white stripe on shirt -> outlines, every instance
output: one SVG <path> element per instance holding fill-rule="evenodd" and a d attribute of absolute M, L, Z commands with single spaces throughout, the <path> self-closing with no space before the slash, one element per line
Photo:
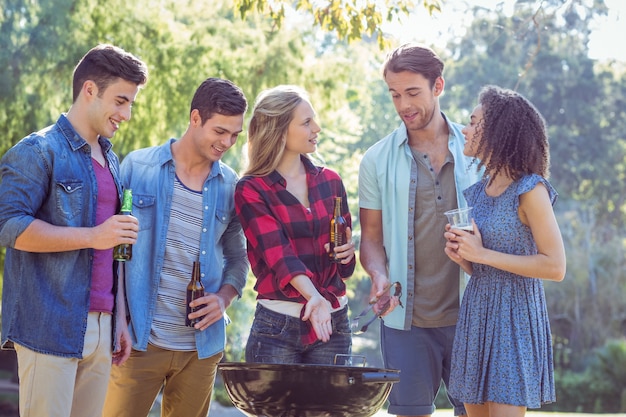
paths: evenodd
<path fill-rule="evenodd" d="M 167 234 L 163 267 L 161 275 L 149 342 L 154 345 L 164 349 L 179 351 L 187 351 L 196 350 L 195 331 L 192 327 L 185 327 L 186 305 L 186 287 L 191 277 L 193 261 L 197 260 L 199 256 L 199 248 L 202 223 L 202 193 L 187 189 L 176 177 L 172 198 L 172 203 Z"/>

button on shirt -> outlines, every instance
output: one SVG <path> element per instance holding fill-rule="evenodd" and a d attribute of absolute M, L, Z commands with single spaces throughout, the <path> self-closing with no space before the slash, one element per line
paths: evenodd
<path fill-rule="evenodd" d="M 454 160 L 449 152 L 440 170 L 437 174 L 430 163 L 428 156 L 411 149 L 416 163 L 417 190 L 415 199 L 414 224 L 414 254 L 415 264 L 414 273 L 415 293 L 412 324 L 421 328 L 432 328 L 450 326 L 456 324 L 459 308 L 459 266 L 450 260 L 443 250 L 446 242 L 443 233 L 447 219 L 443 213 L 448 210 L 457 208 L 457 196 L 454 175 Z"/>
<path fill-rule="evenodd" d="M 329 242 L 330 224 L 334 208 L 334 197 L 342 196 L 342 214 L 351 228 L 351 219 L 347 203 L 345 190 L 338 174 L 330 169 L 314 166 L 308 158 L 301 157 L 306 169 L 310 208 L 304 207 L 286 188 L 286 180 L 276 171 L 264 177 L 245 176 L 238 182 L 235 197 L 235 205 L 248 242 L 248 255 L 252 270 L 257 279 L 255 289 L 258 293 L 257 298 L 264 299 L 290 301 L 305 304 L 306 300 L 289 282 L 298 275 L 307 275 L 321 294 L 332 303 L 333 308 L 339 307 L 338 297 L 345 294 L 345 284 L 343 280 L 353 273 L 356 262 L 355 258 L 348 264 L 331 263 L 323 245 Z"/>
<path fill-rule="evenodd" d="M 7 347 L 14 342 L 42 353 L 66 357 L 81 358 L 88 315 L 93 257 L 93 248 L 61 252 L 36 253 L 14 249 L 16 239 L 37 218 L 54 225 L 68 227 L 92 227 L 96 225 L 96 195 L 98 188 L 89 145 L 74 129 L 64 113 L 56 123 L 23 139 L 4 155 L 0 164 L 0 245 L 7 247 L 4 270 L 2 325 L 2 345 Z M 100 138 L 99 142 L 119 194 L 119 162 L 108 139 Z"/>
<path fill-rule="evenodd" d="M 165 248 L 170 218 L 175 177 L 175 166 L 171 151 L 174 138 L 162 145 L 134 151 L 125 157 L 121 166 L 121 174 L 125 187 L 133 189 L 133 215 L 139 219 L 139 234 L 133 249 L 133 260 L 126 265 L 126 292 L 131 320 L 129 328 L 135 349 L 145 351 L 148 343 L 162 269 L 164 265 Z M 216 161 L 202 187 L 202 220 L 199 253 L 202 281 L 207 292 L 216 293 L 224 284 L 230 284 L 241 294 L 245 283 L 249 267 L 245 249 L 245 238 L 235 213 L 233 196 L 237 179 L 235 172 L 222 162 Z M 201 360 L 224 350 L 226 317 L 203 330 L 195 333 L 197 352 Z"/>
<path fill-rule="evenodd" d="M 384 324 L 391 328 L 407 330 L 411 327 L 415 293 L 414 278 L 415 259 L 414 254 L 414 206 L 417 186 L 416 175 L 411 172 L 418 169 L 409 146 L 406 126 L 402 123 L 397 129 L 368 149 L 362 159 L 359 171 L 359 208 L 382 211 L 383 242 L 387 256 L 389 278 L 393 281 L 399 280 L 404 289 L 402 299 L 405 309 L 396 308 L 385 317 Z M 481 173 L 477 173 L 475 167 L 470 167 L 473 158 L 463 155 L 464 137 L 461 132 L 462 126 L 446 120 L 449 130 L 448 147 L 454 159 L 454 174 L 456 186 L 457 207 L 466 207 L 466 202 L 461 192 L 481 178 Z M 461 269 L 459 285 L 464 288 L 465 284 L 465 275 Z"/>

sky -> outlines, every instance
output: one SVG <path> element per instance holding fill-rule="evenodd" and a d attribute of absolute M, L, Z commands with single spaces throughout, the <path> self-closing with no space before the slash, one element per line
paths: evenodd
<path fill-rule="evenodd" d="M 443 13 L 434 12 L 433 16 L 429 16 L 425 9 L 421 8 L 407 21 L 403 21 L 403 24 L 384 28 L 403 41 L 418 41 L 427 43 L 437 47 L 445 47 L 448 38 L 447 29 L 453 27 L 461 35 L 462 27 L 471 24 L 472 15 L 450 11 L 453 0 L 443 1 Z M 609 10 L 608 16 L 598 20 L 593 24 L 589 45 L 589 56 L 593 59 L 614 59 L 626 62 L 626 1 L 622 0 L 604 0 Z M 487 8 L 494 8 L 497 3 L 504 3 L 504 11 L 511 10 L 515 0 L 473 0 L 470 4 L 483 6 Z"/>
<path fill-rule="evenodd" d="M 623 43 L 626 38 L 626 2 L 623 0 L 604 0 L 609 9 L 608 18 L 602 20 L 595 29 L 589 44 L 590 52 L 590 57 L 595 59 L 614 58 L 626 62 L 626 45 Z"/>

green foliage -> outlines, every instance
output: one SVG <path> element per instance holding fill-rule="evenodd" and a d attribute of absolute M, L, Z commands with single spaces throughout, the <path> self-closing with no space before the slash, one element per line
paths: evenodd
<path fill-rule="evenodd" d="M 586 49 L 592 18 L 606 14 L 606 7 L 601 0 L 589 5 L 572 3 L 564 7 L 561 1 L 544 2 L 538 9 L 526 1 L 516 3 L 515 16 L 509 17 L 500 12 L 493 13 L 477 7 L 476 16 L 466 36 L 449 45 L 450 66 L 447 70 L 448 87 L 447 92 L 458 107 L 458 115 L 466 118 L 467 111 L 473 107 L 478 90 L 485 84 L 495 84 L 518 90 L 534 103 L 546 119 L 550 138 L 553 182 L 560 194 L 585 203 L 597 215 L 619 227 L 624 225 L 624 213 L 625 197 L 621 191 L 620 181 L 624 179 L 626 154 L 624 142 L 616 139 L 623 137 L 625 104 L 623 74 L 610 67 L 601 67 L 587 56 Z"/>
<path fill-rule="evenodd" d="M 555 375 L 557 394 L 557 403 L 543 407 L 548 411 L 553 410 L 590 413 L 609 413 L 626 412 L 626 356 L 626 339 L 608 341 L 603 347 L 596 350 L 587 369 L 581 372 L 565 371 L 557 371 Z"/>
<path fill-rule="evenodd" d="M 227 362 L 242 362 L 245 358 L 245 346 L 252 323 L 255 309 L 255 305 L 256 293 L 253 289 L 255 282 L 254 276 L 250 273 L 244 290 L 241 298 L 233 302 L 227 312 L 230 319 L 230 323 L 226 328 L 227 341 L 223 360 Z"/>
<path fill-rule="evenodd" d="M 591 349 L 601 346 L 606 340 L 623 335 L 626 311 L 623 301 L 626 291 L 624 231 L 625 207 L 623 184 L 626 162 L 624 134 L 626 105 L 623 81 L 624 74 L 623 65 L 596 62 L 587 57 L 586 48 L 592 17 L 607 13 L 602 1 L 586 4 L 574 2 L 564 6 L 562 2 L 548 1 L 537 7 L 533 3 L 518 1 L 512 18 L 500 11 L 475 10 L 475 18 L 465 36 L 450 43 L 446 52 L 446 93 L 442 100 L 442 108 L 452 105 L 449 114 L 453 120 L 467 120 L 468 111 L 475 105 L 477 92 L 484 84 L 495 84 L 516 89 L 529 98 L 544 116 L 548 128 L 551 150 L 551 181 L 560 196 L 555 208 L 565 243 L 568 262 L 566 279 L 563 283 L 545 282 L 546 291 L 554 336 L 562 341 L 559 366 L 577 370 L 585 366 L 584 359 Z"/>
<path fill-rule="evenodd" d="M 311 16 L 313 24 L 325 31 L 335 33 L 339 39 L 344 39 L 350 42 L 362 39 L 364 35 L 376 38 L 381 50 L 390 47 L 389 41 L 386 40 L 381 26 L 384 21 L 391 22 L 397 20 L 399 16 L 408 15 L 415 7 L 412 0 L 387 0 L 383 2 L 374 0 L 330 0 L 323 3 L 311 0 L 298 0 L 295 4 L 295 10 L 306 12 Z M 285 19 L 287 9 L 290 9 L 294 2 L 287 0 L 268 1 L 264 0 L 234 0 L 234 8 L 243 20 L 250 11 L 267 15 L 277 30 L 281 28 Z M 431 14 L 435 11 L 441 11 L 441 2 L 437 0 L 423 0 L 422 5 Z"/>
<path fill-rule="evenodd" d="M 232 407 L 233 404 L 229 397 L 221 377 L 216 377 L 216 381 L 214 385 L 212 397 L 212 401 L 215 401 L 220 404 L 224 406 Z M 219 376 L 219 371 L 218 374 Z"/>
<path fill-rule="evenodd" d="M 626 339 L 620 340 L 611 340 L 602 348 L 597 351 L 597 360 L 591 369 L 595 379 L 602 381 L 607 384 L 615 390 L 614 397 L 618 399 L 622 397 L 622 391 L 626 389 Z M 619 411 L 626 411 L 625 408 Z"/>
<path fill-rule="evenodd" d="M 626 286 L 623 273 L 626 262 L 624 255 L 626 248 L 623 237 L 614 235 L 613 227 L 605 226 L 595 217 L 591 207 L 585 207 L 571 201 L 563 201 L 561 205 L 560 225 L 568 256 L 568 272 L 566 280 L 562 283 L 546 282 L 545 287 L 549 302 L 553 334 L 560 336 L 566 344 L 567 361 L 558 364 L 577 371 L 584 364 L 583 360 L 590 349 L 601 345 L 607 340 L 623 335 L 626 323 L 626 306 L 623 302 Z M 603 240 L 594 245 L 594 234 Z M 602 326 L 596 325 L 603 322 Z"/>
<path fill-rule="evenodd" d="M 379 47 L 380 23 L 413 9 L 412 1 L 333 1 L 326 2 L 298 1 L 237 0 L 236 6 L 225 0 L 198 3 L 187 0 L 136 1 L 64 0 L 49 2 L 18 0 L 0 0 L 0 127 L 4 133 L 0 140 L 0 155 L 27 134 L 51 123 L 71 105 L 71 75 L 74 65 L 85 52 L 99 42 L 114 43 L 143 58 L 149 66 L 150 80 L 138 97 L 129 123 L 124 123 L 114 139 L 115 150 L 122 157 L 133 149 L 158 144 L 182 134 L 187 126 L 191 96 L 199 84 L 209 76 L 227 77 L 243 88 L 251 107 L 259 91 L 279 84 L 297 84 L 308 90 L 322 127 L 318 156 L 343 177 L 353 218 L 355 241 L 359 241 L 357 181 L 358 165 L 365 150 L 400 124 L 379 68 L 386 54 Z M 439 52 L 446 62 L 446 89 L 440 106 L 453 121 L 464 122 L 475 103 L 479 88 L 488 83 L 517 89 L 529 98 L 544 115 L 549 129 L 552 161 L 552 181 L 560 195 L 556 209 L 568 256 L 568 275 L 563 283 L 546 282 L 545 286 L 554 335 L 559 408 L 574 404 L 577 411 L 614 410 L 620 393 L 611 390 L 625 381 L 617 379 L 622 348 L 605 347 L 606 341 L 622 337 L 626 328 L 626 238 L 626 196 L 622 190 L 626 179 L 626 63 L 598 62 L 588 59 L 586 46 L 592 17 L 606 13 L 604 2 L 546 0 L 539 5 L 519 0 L 511 17 L 500 10 L 472 9 L 474 20 L 464 36 L 455 38 Z M 226 360 L 241 361 L 254 310 L 254 279 L 251 274 L 242 298 L 234 302 L 227 312 L 233 321 L 227 328 Z M 369 280 L 360 265 L 347 283 L 352 314 L 364 308 L 370 289 Z M 364 354 L 371 366 L 381 366 L 377 325 L 354 339 L 355 353 Z M 226 153 L 224 161 L 240 172 L 245 165 L 245 131 L 233 149 Z M 421 2 L 423 8 L 438 1 Z M 0 250 L 0 266 L 5 253 Z"/>

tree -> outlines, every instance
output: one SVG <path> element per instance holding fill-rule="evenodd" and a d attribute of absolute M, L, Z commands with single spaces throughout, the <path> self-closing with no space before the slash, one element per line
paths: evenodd
<path fill-rule="evenodd" d="M 329 0 L 322 2 L 311 0 L 300 0 L 295 3 L 295 10 L 307 13 L 311 17 L 313 25 L 318 27 L 327 32 L 334 32 L 339 39 L 345 39 L 349 41 L 361 40 L 364 36 L 375 37 L 381 50 L 388 47 L 389 43 L 385 38 L 384 33 L 381 27 L 384 21 L 393 22 L 403 15 L 408 15 L 414 8 L 414 2 L 410 0 L 387 0 L 383 1 L 371 0 Z M 234 0 L 234 8 L 242 18 L 246 18 L 247 14 L 255 11 L 268 16 L 275 29 L 280 29 L 284 22 L 288 10 L 294 2 L 287 0 Z M 421 5 L 431 13 L 435 11 L 441 11 L 441 2 L 437 0 L 423 0 Z"/>
<path fill-rule="evenodd" d="M 60 0 L 53 2 L 0 0 L 0 129 L 0 155 L 27 134 L 49 124 L 71 105 L 71 72 L 78 59 L 98 42 L 114 43 L 143 58 L 149 66 L 150 80 L 136 100 L 131 123 L 124 123 L 113 140 L 116 152 L 122 156 L 134 149 L 162 143 L 170 137 L 177 137 L 186 129 L 192 93 L 207 76 L 227 77 L 243 88 L 251 107 L 259 91 L 280 84 L 298 84 L 308 91 L 322 127 L 318 153 L 328 166 L 340 173 L 346 185 L 357 241 L 359 231 L 357 185 L 358 164 L 364 151 L 400 124 L 379 69 L 386 53 L 380 50 L 379 30 L 372 34 L 363 29 L 357 38 L 349 38 L 352 28 L 317 24 L 313 8 L 324 8 L 349 22 L 351 14 L 337 12 L 373 5 L 384 21 L 388 13 L 382 8 L 406 3 L 407 9 L 398 8 L 394 19 L 413 7 L 409 1 L 296 1 L 295 13 L 286 0 L 238 0 L 246 13 L 224 0 L 212 0 L 209 5 L 188 0 L 149 1 L 99 0 Z M 452 38 L 448 46 L 438 51 L 446 63 L 446 90 L 440 104 L 451 120 L 463 122 L 475 104 L 477 92 L 485 83 L 518 89 L 536 105 L 548 121 L 552 160 L 552 181 L 560 195 L 556 209 L 568 256 L 568 275 L 563 283 L 545 283 L 560 366 L 580 371 L 593 349 L 626 330 L 626 284 L 625 197 L 623 190 L 626 174 L 626 100 L 625 65 L 613 62 L 599 63 L 588 58 L 586 45 L 592 16 L 607 12 L 603 2 L 546 0 L 540 3 L 519 0 L 511 16 L 500 8 L 468 10 L 476 18 L 463 36 Z M 245 296 L 228 310 L 234 321 L 228 328 L 228 357 L 238 361 L 249 326 L 253 303 L 252 275 Z M 361 311 L 371 284 L 360 268 L 348 282 L 351 311 Z M 245 131 L 223 160 L 239 171 L 245 166 Z M 375 355 L 377 335 L 373 332 L 357 339 L 358 348 Z M 268 11 L 285 12 L 278 23 Z"/>
<path fill-rule="evenodd" d="M 354 176 L 358 167 L 354 154 L 345 149 L 358 141 L 359 118 L 353 109 L 368 96 L 367 89 L 358 80 L 369 78 L 367 57 L 372 54 L 374 44 L 368 43 L 358 46 L 364 66 L 353 66 L 350 49 L 334 40 L 312 47 L 307 44 L 318 36 L 303 26 L 273 30 L 267 20 L 257 16 L 242 20 L 234 17 L 230 2 L 215 0 L 210 8 L 193 1 L 163 0 L 156 9 L 149 1 L 128 2 L 123 0 L 61 0 L 53 4 L 18 0 L 1 0 L 0 34 L 0 126 L 5 134 L 0 139 L 0 155 L 26 135 L 54 122 L 60 113 L 67 110 L 71 104 L 71 76 L 74 65 L 87 50 L 101 42 L 113 43 L 137 55 L 149 65 L 149 81 L 139 94 L 129 123 L 124 123 L 113 139 L 114 149 L 122 158 L 131 150 L 162 143 L 170 137 L 178 137 L 187 126 L 191 97 L 198 85 L 209 76 L 226 77 L 241 87 L 252 107 L 256 95 L 262 90 L 280 84 L 298 84 L 308 91 L 324 128 L 321 138 L 320 155 L 344 175 Z M 247 336 L 254 299 L 250 286 L 248 293 L 228 311 L 235 319 L 229 329 L 228 355 L 238 359 L 241 354 L 241 338 Z M 226 153 L 224 161 L 239 171 L 244 167 L 243 149 L 245 142 L 245 131 L 233 149 Z M 354 214 L 356 208 L 356 181 L 349 181 L 349 200 Z M 350 157 L 350 163 L 342 164 L 342 160 Z"/>
<path fill-rule="evenodd" d="M 624 222 L 626 211 L 622 182 L 626 168 L 626 155 L 623 137 L 625 111 L 623 71 L 618 72 L 619 67 L 596 63 L 587 56 L 587 44 L 591 19 L 597 14 L 607 13 L 602 1 L 587 4 L 582 2 L 544 2 L 537 8 L 528 2 L 518 1 L 513 16 L 508 17 L 501 11 L 476 10 L 476 17 L 465 36 L 449 44 L 446 93 L 444 100 L 455 104 L 452 114 L 458 119 L 474 106 L 479 89 L 486 84 L 496 84 L 518 90 L 532 101 L 546 119 L 551 147 L 551 180 L 560 195 L 556 209 L 568 256 L 567 277 L 563 283 L 546 283 L 547 298 L 556 338 L 565 342 L 559 355 L 567 358 L 560 365 L 576 368 L 583 366 L 592 349 L 604 344 L 607 339 L 621 336 L 626 313 L 622 302 L 626 288 L 624 272 Z M 599 322 L 607 323 L 600 329 L 592 324 Z"/>

